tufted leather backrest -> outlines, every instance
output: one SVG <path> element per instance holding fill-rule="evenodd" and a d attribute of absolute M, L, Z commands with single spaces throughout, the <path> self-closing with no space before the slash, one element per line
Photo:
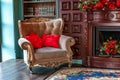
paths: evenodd
<path fill-rule="evenodd" d="M 20 37 L 24 37 L 28 35 L 29 35 L 30 32 L 33 32 L 39 35 L 40 36 L 42 36 L 43 33 L 48 34 L 60 34 L 61 35 L 62 34 L 63 24 L 63 20 L 61 18 L 55 19 L 48 19 L 44 18 L 46 19 L 41 18 L 43 19 L 37 18 L 30 18 L 32 19 L 24 20 L 19 20 L 18 23 L 19 29 Z"/>

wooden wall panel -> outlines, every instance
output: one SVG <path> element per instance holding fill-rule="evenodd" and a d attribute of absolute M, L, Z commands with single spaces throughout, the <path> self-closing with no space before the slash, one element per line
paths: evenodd
<path fill-rule="evenodd" d="M 72 15 L 72 22 L 80 22 L 81 20 L 81 13 L 79 12 L 73 12 Z"/>
<path fill-rule="evenodd" d="M 65 23 L 64 26 L 63 30 L 63 34 L 68 35 L 66 34 L 70 34 L 70 28 L 69 30 L 70 24 Z"/>
<path fill-rule="evenodd" d="M 79 10 L 78 5 L 78 0 L 74 0 L 70 3 L 72 3 L 72 10 Z"/>
<path fill-rule="evenodd" d="M 75 27 L 71 27 L 71 30 L 73 34 L 81 34 L 82 33 L 82 29 L 81 25 L 76 23 L 72 23 L 72 25 L 70 25 Z"/>
<path fill-rule="evenodd" d="M 59 17 L 63 18 L 64 22 L 64 25 L 63 34 L 70 36 L 72 36 L 75 40 L 76 43 L 72 48 L 74 54 L 73 57 L 75 59 L 83 59 L 84 61 L 82 62 L 86 62 L 85 59 L 86 59 L 87 55 L 86 57 L 87 53 L 86 48 L 88 47 L 87 45 L 88 41 L 87 38 L 88 40 L 87 35 L 88 34 L 87 31 L 88 30 L 87 27 L 88 29 L 87 24 L 87 12 L 83 11 L 80 11 L 78 7 L 79 0 L 59 0 L 59 8 L 58 6 L 59 10 L 58 11 Z"/>
<path fill-rule="evenodd" d="M 67 13 L 62 13 L 61 15 L 63 19 L 65 22 L 69 22 L 71 19 L 70 15 L 71 17 L 70 13 L 69 13 L 65 12 Z"/>
<path fill-rule="evenodd" d="M 62 10 L 71 10 L 71 3 L 68 1 L 64 1 L 66 2 L 62 2 Z"/>

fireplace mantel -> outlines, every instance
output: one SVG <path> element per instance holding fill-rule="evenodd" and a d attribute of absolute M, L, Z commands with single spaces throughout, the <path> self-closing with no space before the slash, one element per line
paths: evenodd
<path fill-rule="evenodd" d="M 89 17 L 89 20 L 88 21 L 90 20 L 91 21 L 92 20 L 92 22 L 119 22 L 120 21 L 120 10 L 108 10 L 108 11 L 92 11 L 92 12 L 87 12 L 90 13 L 88 14 Z M 90 16 L 89 14 L 91 14 Z M 91 15 L 93 15 L 91 16 Z"/>
<path fill-rule="evenodd" d="M 89 19 L 88 17 L 89 21 L 88 19 L 89 26 L 88 31 L 89 36 L 88 34 L 89 41 L 87 42 L 89 43 L 88 46 L 89 47 L 88 50 L 89 54 L 88 52 L 87 63 L 87 65 L 91 67 L 96 67 L 111 68 L 120 68 L 120 56 L 119 58 L 117 57 L 118 58 L 113 57 L 99 56 L 94 56 L 93 53 L 93 37 L 92 32 L 93 34 L 93 28 L 96 27 L 105 27 L 109 26 L 107 27 L 113 26 L 111 27 L 115 26 L 115 28 L 118 27 L 116 28 L 120 28 L 120 11 L 118 10 L 113 10 L 109 11 L 94 11 L 89 13 L 88 11 L 88 13 Z"/>

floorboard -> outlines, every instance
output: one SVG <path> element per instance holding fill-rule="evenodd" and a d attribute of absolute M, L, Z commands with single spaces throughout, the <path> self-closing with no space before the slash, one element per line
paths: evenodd
<path fill-rule="evenodd" d="M 28 69 L 27 66 L 22 59 L 13 59 L 0 63 L 0 80 L 45 80 L 46 77 L 53 73 L 53 71 L 45 72 L 41 73 L 37 74 L 39 73 L 35 74 L 31 74 Z"/>

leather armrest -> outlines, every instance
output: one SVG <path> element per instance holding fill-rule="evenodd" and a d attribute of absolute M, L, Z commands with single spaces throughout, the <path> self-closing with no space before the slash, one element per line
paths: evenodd
<path fill-rule="evenodd" d="M 18 43 L 21 48 L 25 50 L 27 50 L 27 52 L 29 56 L 29 60 L 32 64 L 34 61 L 34 49 L 32 45 L 27 39 L 23 38 L 19 38 Z"/>
<path fill-rule="evenodd" d="M 18 43 L 19 45 L 22 49 L 27 50 L 27 45 L 30 45 L 32 48 L 32 45 L 27 39 L 23 38 L 19 38 Z"/>
<path fill-rule="evenodd" d="M 76 43 L 75 42 L 74 38 L 69 36 L 61 35 L 59 43 L 61 48 L 65 50 L 67 50 L 72 46 Z"/>

